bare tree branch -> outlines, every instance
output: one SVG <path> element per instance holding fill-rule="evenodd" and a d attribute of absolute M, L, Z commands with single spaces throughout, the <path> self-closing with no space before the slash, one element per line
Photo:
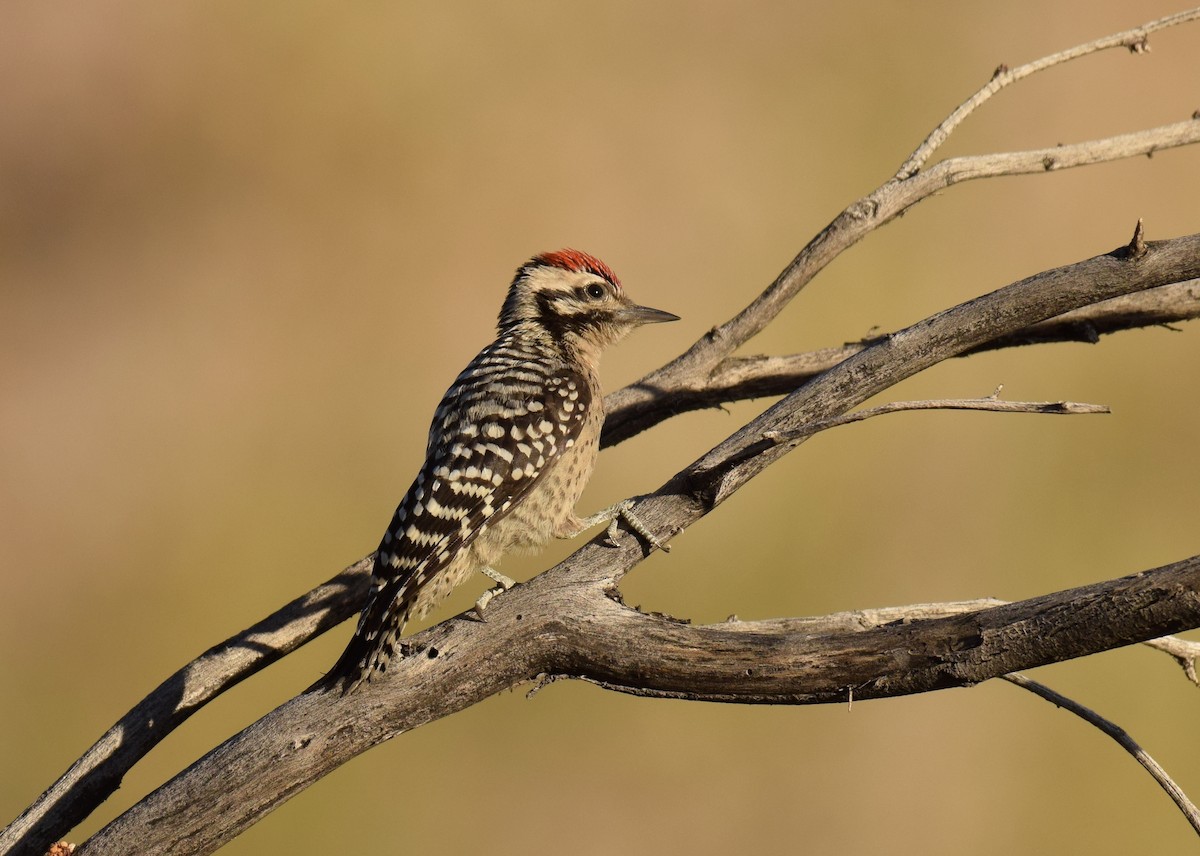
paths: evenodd
<path fill-rule="evenodd" d="M 742 400 L 787 394 L 812 378 L 864 349 L 876 338 L 800 354 L 777 356 L 727 357 L 710 370 L 672 377 L 674 385 L 647 395 L 644 386 L 636 383 L 605 397 L 607 418 L 602 443 L 606 447 L 620 442 L 672 416 Z M 984 351 L 1027 345 L 1060 342 L 1097 343 L 1102 335 L 1136 328 L 1168 325 L 1200 317 L 1200 280 L 1171 284 L 1093 304 L 1026 327 L 1019 332 L 992 340 L 959 355 L 964 357 Z"/>
<path fill-rule="evenodd" d="M 281 802 L 359 752 L 400 733 L 541 674 L 575 676 L 626 692 L 713 700 L 812 702 L 878 697 L 972 683 L 1012 671 L 1177 632 L 1200 624 L 1200 557 L 1140 575 L 964 616 L 908 623 L 846 638 L 826 637 L 819 642 L 782 635 L 732 632 L 716 626 L 695 628 L 661 616 L 644 616 L 613 599 L 619 578 L 645 557 L 636 538 L 624 537 L 617 548 L 602 547 L 599 538 L 556 567 L 493 601 L 488 622 L 451 621 L 411 638 L 409 654 L 387 677 L 345 698 L 319 691 L 303 694 L 241 733 L 138 804 L 83 846 L 83 853 L 118 853 L 134 841 L 207 853 Z M 1097 300 L 1200 275 L 1200 236 L 1144 244 L 1138 256 L 1128 248 L 1029 278 L 943 312 L 878 342 L 782 400 L 637 505 L 638 514 L 660 536 L 691 524 L 802 439 L 778 443 L 761 439 L 768 431 L 794 432 L 809 423 L 835 418 L 885 387 L 998 334 L 1004 334 Z"/>
<path fill-rule="evenodd" d="M 454 619 L 411 637 L 409 654 L 386 679 L 350 696 L 318 691 L 297 696 L 215 750 L 117 819 L 80 848 L 79 854 L 131 852 L 129 848 L 207 854 L 291 795 L 369 747 L 542 674 L 578 677 L 604 687 L 638 695 L 747 703 L 813 703 L 884 697 L 972 684 L 1015 671 L 1127 644 L 1200 624 L 1200 557 L 1120 579 L 972 613 L 889 624 L 868 630 L 816 636 L 803 632 L 781 632 L 775 623 L 760 631 L 751 622 L 735 629 L 723 624 L 694 627 L 666 617 L 639 613 L 606 596 L 605 548 L 594 545 L 560 567 L 496 599 L 488 622 Z"/>
<path fill-rule="evenodd" d="M 810 241 L 766 290 L 732 319 L 712 329 L 683 354 L 622 390 L 621 406 L 653 399 L 661 390 L 685 386 L 688 378 L 708 375 L 735 350 L 763 330 L 812 279 L 836 257 L 870 233 L 934 194 L 964 181 L 1008 175 L 1033 174 L 1144 155 L 1163 149 L 1200 142 L 1200 118 L 1154 129 L 1050 149 L 953 158 L 901 181 L 892 180 L 851 205 Z M 633 425 L 626 428 L 632 435 L 649 426 Z"/>
<path fill-rule="evenodd" d="M 778 402 L 673 480 L 664 490 L 688 495 L 709 511 L 784 452 L 803 441 L 798 439 L 777 445 L 762 439 L 767 432 L 794 432 L 813 422 L 834 418 L 882 390 L 938 362 L 1039 321 L 1100 300 L 1175 281 L 1194 279 L 1200 271 L 1200 235 L 1147 245 L 1143 255 L 1135 256 L 1126 248 L 1087 261 L 1039 274 L 945 311 L 891 335 L 842 362 Z M 1173 268 L 1177 261 L 1182 267 L 1164 280 L 1156 280 L 1150 271 L 1162 262 Z M 654 500 L 648 500 L 638 512 L 645 520 L 653 521 Z M 1159 254 L 1170 243 L 1172 262 Z"/>
<path fill-rule="evenodd" d="M 19 841 L 45 841 L 59 836 L 88 814 L 118 787 L 125 772 L 164 736 L 180 724 L 204 702 L 352 615 L 364 598 L 373 557 L 366 557 L 272 616 L 220 644 L 167 680 L 116 724 L 33 805 L 0 834 L 0 843 L 8 847 Z M 1168 279 L 1194 280 L 1186 268 L 1161 274 Z M 1178 241 L 1200 241 L 1200 236 L 1163 243 L 1176 246 Z M 1020 329 L 1037 329 L 1036 323 Z M 1015 345 L 1020 336 L 1009 336 Z"/>
<path fill-rule="evenodd" d="M 60 837 L 88 816 L 119 787 L 126 772 L 164 738 L 209 701 L 319 635 L 343 622 L 365 598 L 374 555 L 358 561 L 329 580 L 242 632 L 218 644 L 173 674 L 127 713 L 78 759 L 40 798 L 0 833 L 0 852 L 42 854 L 47 842 Z"/>
<path fill-rule="evenodd" d="M 972 178 L 1034 173 L 1134 156 L 1200 141 L 1200 120 L 1051 149 L 954 158 L 924 169 L 922 165 L 964 117 L 1001 87 L 1043 68 L 1116 45 L 1143 48 L 1148 32 L 1200 17 L 1194 9 L 1005 72 L 949 116 L 884 186 L 848 207 L 802 250 L 770 287 L 733 319 L 715 328 L 677 359 L 607 399 L 606 446 L 620 441 L 680 411 L 758 395 L 790 394 L 639 504 L 638 514 L 662 532 L 678 531 L 701 517 L 810 434 L 805 426 L 845 419 L 848 410 L 890 385 L 944 359 L 990 348 L 1044 341 L 1093 341 L 1102 332 L 1197 317 L 1200 235 L 1147 244 L 1140 237 L 1115 253 L 1037 275 L 878 339 L 816 354 L 746 359 L 730 355 L 763 328 L 829 261 L 872 231 L 939 190 Z M 685 692 L 656 685 L 660 675 L 621 672 L 620 663 L 603 660 L 605 633 L 636 629 L 654 644 L 683 632 L 692 666 L 700 670 L 726 668 L 726 634 L 749 634 L 751 647 L 786 654 L 807 643 L 781 629 L 693 628 L 626 609 L 613 599 L 619 578 L 643 558 L 640 548 L 628 537 L 615 550 L 591 544 L 563 564 L 494 601 L 493 611 L 530 637 L 527 650 L 506 649 L 499 623 L 448 622 L 411 639 L 412 652 L 392 678 L 354 696 L 354 717 L 347 704 L 318 693 L 303 694 L 225 744 L 115 821 L 79 852 L 146 850 L 150 840 L 178 842 L 181 852 L 208 852 L 345 759 L 405 729 L 453 712 L 491 693 L 544 673 L 570 675 L 645 694 Z M 207 700 L 354 613 L 365 593 L 372 557 L 366 557 L 249 630 L 216 647 L 169 679 L 123 719 L 0 837 L 5 852 L 37 853 L 100 803 L 139 757 Z M 976 621 L 955 617 L 904 624 L 904 648 L 848 648 L 834 671 L 887 662 L 865 692 L 853 682 L 839 688 L 865 698 L 973 681 L 982 672 L 961 665 L 938 671 L 939 644 L 967 644 L 958 631 Z M 1172 595 L 1131 601 L 1107 616 L 1105 645 L 1122 644 L 1196 625 L 1194 559 L 1152 573 L 1155 584 L 1182 572 L 1185 583 L 1167 583 Z M 558 613 L 530 606 L 557 586 L 576 595 L 573 611 Z M 1097 641 L 1061 649 L 1046 638 L 1039 656 L 1055 660 L 1103 649 Z M 772 691 L 769 679 L 746 668 L 747 697 Z M 812 688 L 796 694 L 794 684 L 786 700 L 833 701 Z M 1022 651 L 1004 669 L 1028 668 L 1036 652 Z M 580 648 L 563 647 L 567 623 L 578 639 L 591 640 Z M 489 653 L 488 667 L 470 671 L 471 658 Z M 1045 620 L 1071 627 L 1070 616 L 1052 611 Z M 1161 288 L 1156 309 L 1145 289 Z M 156 822 L 163 810 L 173 813 L 170 824 Z M 1104 585 L 1126 592 L 1122 579 Z"/>
<path fill-rule="evenodd" d="M 1200 835 L 1200 811 L 1159 763 L 1144 750 L 1125 730 L 1088 708 L 1038 682 L 1019 674 L 1004 675 L 1003 679 L 1023 688 L 1072 713 L 1093 725 L 1114 740 L 1137 760 L 1172 799 L 1196 832 Z"/>
<path fill-rule="evenodd" d="M 374 556 L 367 556 L 246 630 L 223 641 L 171 676 L 110 728 L 71 768 L 0 834 L 0 847 L 14 846 L 18 841 L 47 841 L 61 835 L 81 821 L 118 788 L 126 772 L 165 737 L 211 699 L 355 614 L 365 598 Z M 1190 280 L 1102 301 L 1026 327 L 1019 332 L 964 352 L 960 357 L 993 347 L 1079 340 L 1079 330 L 1095 330 L 1095 335 L 1200 317 L 1200 282 Z M 788 357 L 728 358 L 712 376 L 714 403 L 788 392 L 868 346 L 864 343 Z M 653 425 L 678 413 L 713 404 L 699 402 L 708 394 L 695 379 L 679 379 L 686 387 L 664 391 L 653 400 L 631 400 L 622 389 L 607 396 L 606 446 L 630 436 L 623 427 L 634 421 Z M 616 423 L 616 433 L 607 429 Z"/>
<path fill-rule="evenodd" d="M 867 409 L 844 414 L 831 420 L 811 424 L 799 430 L 790 432 L 768 432 L 763 438 L 778 443 L 805 438 L 827 429 L 857 422 L 876 416 L 899 412 L 923 410 L 969 410 L 1011 413 L 1031 413 L 1061 415 L 1104 414 L 1112 413 L 1108 406 L 1066 401 L 1050 402 L 1029 402 L 1000 400 L 998 388 L 992 397 L 969 399 L 949 399 L 893 402 Z"/>
<path fill-rule="evenodd" d="M 1200 642 L 1193 642 L 1171 636 L 1147 641 L 1147 645 L 1171 655 L 1183 669 L 1187 678 L 1194 684 L 1200 687 L 1200 679 L 1197 675 L 1196 663 L 1200 656 Z"/>
<path fill-rule="evenodd" d="M 1122 46 L 1135 54 L 1141 54 L 1149 51 L 1148 37 L 1151 33 L 1200 18 L 1200 9 L 1191 9 L 1155 20 L 1136 28 L 1104 37 L 1039 59 L 1013 69 L 1002 65 L 996 69 L 988 83 L 969 98 L 938 125 L 897 171 L 895 180 L 904 180 L 920 170 L 932 155 L 967 117 L 1002 89 L 1033 74 L 1090 54 Z"/>

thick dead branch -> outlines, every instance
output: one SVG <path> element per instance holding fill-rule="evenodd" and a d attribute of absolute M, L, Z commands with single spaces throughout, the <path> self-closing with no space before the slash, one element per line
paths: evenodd
<path fill-rule="evenodd" d="M 971 613 L 888 624 L 867 630 L 815 636 L 752 623 L 693 626 L 661 616 L 642 614 L 606 596 L 605 548 L 594 545 L 564 565 L 494 600 L 488 622 L 451 620 L 410 638 L 410 653 L 386 679 L 348 697 L 331 691 L 304 694 L 286 703 L 163 786 L 83 845 L 79 854 L 136 852 L 209 853 L 279 803 L 371 746 L 543 674 L 578 677 L 611 689 L 639 695 L 748 703 L 817 703 L 878 698 L 972 684 L 1008 673 L 1140 641 L 1200 624 L 1200 557 L 1124 578 Z"/>
<path fill-rule="evenodd" d="M 707 510 L 715 506 L 799 441 L 781 446 L 762 438 L 769 432 L 798 433 L 808 424 L 836 418 L 873 395 L 934 364 L 1035 323 L 1099 300 L 1200 276 L 1200 235 L 1177 240 L 1168 253 L 1173 261 L 1160 254 L 1165 244 L 1150 242 L 1144 255 L 1134 259 L 1125 246 L 1107 255 L 1040 274 L 945 311 L 885 338 L 851 357 L 781 400 L 668 484 L 662 492 L 689 496 Z M 1182 276 L 1157 279 L 1164 271 L 1151 272 L 1161 262 L 1173 269 L 1178 262 Z M 655 499 L 647 500 L 637 514 L 653 522 Z"/>
<path fill-rule="evenodd" d="M 117 820 L 84 846 L 82 852 L 117 853 L 129 842 L 152 834 L 163 847 L 188 843 L 181 852 L 207 852 L 350 757 L 394 735 L 544 673 L 572 675 L 638 694 L 739 701 L 816 702 L 875 697 L 967 684 L 1020 669 L 1165 635 L 1200 624 L 1200 559 L 1073 593 L 1069 605 L 1055 597 L 1013 605 L 987 610 L 985 626 L 961 616 L 882 629 L 899 636 L 856 636 L 848 648 L 814 651 L 785 636 L 751 633 L 752 648 L 739 649 L 719 628 L 696 628 L 625 608 L 610 598 L 620 577 L 645 557 L 638 541 L 626 536 L 615 549 L 593 541 L 568 561 L 494 601 L 486 624 L 453 620 L 412 638 L 410 654 L 388 677 L 345 698 L 332 694 L 304 694 L 236 736 Z M 1098 300 L 1163 284 L 1164 279 L 1200 277 L 1200 236 L 1146 245 L 1146 253 L 1135 259 L 1126 249 L 1034 276 L 941 313 L 874 344 L 773 406 L 637 506 L 637 512 L 661 536 L 689 526 L 799 441 L 781 445 L 761 438 L 768 431 L 796 431 L 811 422 L 832 419 L 901 379 L 987 340 Z M 788 670 L 761 670 L 763 647 L 799 656 L 795 667 L 817 683 L 787 683 Z M 985 627 L 1005 641 L 998 649 L 983 644 Z M 505 626 L 514 636 L 496 636 Z"/>

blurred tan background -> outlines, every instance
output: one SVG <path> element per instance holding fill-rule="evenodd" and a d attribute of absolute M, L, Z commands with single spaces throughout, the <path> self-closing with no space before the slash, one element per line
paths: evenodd
<path fill-rule="evenodd" d="M 511 271 L 533 253 L 570 244 L 605 258 L 637 300 L 681 314 L 682 323 L 640 331 L 606 359 L 605 380 L 613 389 L 673 356 L 749 301 L 839 209 L 886 178 L 934 124 L 992 72 L 1176 10 L 1178 3 L 575 3 L 463 4 L 255 2 L 63 4 L 9 0 L 0 11 L 0 671 L 0 822 L 8 822 L 131 705 L 180 665 L 371 550 L 420 461 L 431 409 L 459 369 L 489 337 Z M 1133 761 L 1091 727 L 1006 684 L 842 707 L 756 708 L 639 700 L 562 682 L 529 699 L 515 691 L 375 749 L 292 800 L 227 848 L 226 853 L 444 852 L 630 854 L 759 850 L 822 853 L 1184 853 L 1196 840 L 1173 806 Z M 1133 572 L 1196 553 L 1200 483 L 1200 325 L 974 358 L 938 368 L 896 390 L 894 398 L 988 395 L 1109 403 L 1113 416 L 1068 418 L 949 413 L 893 416 L 825 435 L 798 451 L 638 569 L 624 586 L 628 602 L 705 622 L 987 596 L 1015 599 Z M 897 327 L 1028 274 L 1112 249 L 1142 216 L 1152 239 L 1200 229 L 1200 149 L 1080 170 L 961 186 L 919 207 L 837 261 L 748 352 L 809 350 Z M 1156 35 L 1146 57 L 1115 51 L 1036 77 L 1002 94 L 955 135 L 948 154 L 1053 145 L 1178 121 L 1200 106 L 1200 24 Z M 1135 648 L 1037 671 L 1035 676 L 1115 719 L 1200 799 L 1200 697 L 1165 656 Z M 71 836 L 79 841 L 196 756 L 312 682 L 342 649 L 348 624 L 207 707 L 136 768 L 106 807 Z M 765 405 L 760 402 L 686 416 L 605 453 L 581 510 L 653 489 Z M 524 579 L 571 549 L 561 546 L 503 566 Z M 467 607 L 483 580 L 436 616 Z"/>

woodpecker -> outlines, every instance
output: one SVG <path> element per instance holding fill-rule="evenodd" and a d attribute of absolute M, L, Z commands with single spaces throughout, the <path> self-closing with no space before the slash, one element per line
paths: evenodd
<path fill-rule="evenodd" d="M 497 338 L 478 353 L 447 390 L 432 418 L 424 464 L 399 504 L 377 550 L 370 592 L 352 640 L 327 677 L 350 692 L 387 668 L 408 619 L 420 617 L 476 572 L 483 572 L 501 586 L 488 591 L 475 606 L 480 617 L 491 595 L 514 584 L 492 568 L 507 551 L 540 547 L 554 537 L 570 538 L 607 519 L 611 539 L 621 518 L 652 546 L 665 548 L 622 502 L 585 520 L 575 516 L 574 507 L 592 473 L 605 414 L 597 365 L 602 351 L 642 324 L 679 320 L 675 314 L 633 304 L 610 268 L 596 257 L 571 248 L 537 255 L 518 269 L 500 311 Z"/>

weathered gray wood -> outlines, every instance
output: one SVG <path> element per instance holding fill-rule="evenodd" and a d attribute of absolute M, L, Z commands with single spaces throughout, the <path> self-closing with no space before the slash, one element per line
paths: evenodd
<path fill-rule="evenodd" d="M 619 578 L 644 557 L 640 544 L 629 535 L 615 549 L 594 541 L 570 559 L 492 602 L 487 623 L 455 619 L 412 637 L 409 655 L 386 678 L 346 696 L 317 689 L 288 702 L 218 748 L 118 818 L 82 846 L 79 853 L 208 853 L 321 776 L 374 745 L 540 675 L 579 677 L 625 692 L 722 701 L 786 703 L 840 702 L 966 685 L 1020 669 L 1110 649 L 1200 625 L 1200 557 L 1134 576 L 978 612 L 820 637 L 773 628 L 760 633 L 713 626 L 696 627 L 626 608 L 615 597 Z M 1200 235 L 1153 243 L 1142 242 L 1140 232 L 1130 247 L 1028 278 L 943 312 L 878 342 L 792 393 L 638 504 L 637 513 L 660 537 L 678 531 L 703 516 L 802 439 L 777 444 L 763 435 L 834 417 L 911 374 L 988 340 L 1099 300 L 1200 276 Z"/>
<path fill-rule="evenodd" d="M 926 169 L 926 162 L 960 122 L 1001 88 L 1039 70 L 1103 49 L 1145 49 L 1147 33 L 1200 17 L 1200 10 L 1191 10 L 1046 57 L 1016 69 L 999 68 L 994 78 L 940 124 L 888 182 L 838 215 L 746 309 L 705 336 L 680 357 L 606 400 L 610 415 L 604 440 L 608 446 L 686 410 L 749 397 L 791 393 L 785 400 L 683 472 L 642 505 L 641 515 L 656 520 L 663 531 L 686 527 L 803 439 L 803 427 L 837 417 L 873 392 L 942 359 L 986 349 L 1042 341 L 1093 341 L 1102 332 L 1196 317 L 1195 244 L 1196 236 L 1146 247 L 1139 237 L 1125 252 L 1059 271 L 1066 281 L 1092 275 L 1116 279 L 1093 293 L 1073 291 L 1069 299 L 1036 307 L 1035 302 L 1020 303 L 1020 324 L 1009 323 L 1012 292 L 985 297 L 888 338 L 806 355 L 760 358 L 734 357 L 732 352 L 765 327 L 828 262 L 873 230 L 944 188 L 975 178 L 1045 172 L 1139 155 L 1200 141 L 1200 122 L 1193 120 L 1104 139 L 1040 150 L 947 159 Z M 0 852 L 36 854 L 104 800 L 135 761 L 202 704 L 352 614 L 361 602 L 371 559 L 367 557 L 244 633 L 222 643 L 174 675 L 123 718 L 20 818 L 0 833 Z M 588 549 L 547 574 L 568 576 L 599 561 L 606 591 L 639 559 L 637 549 L 627 544 L 621 551 Z M 149 852 L 135 824 L 153 822 L 145 809 L 171 790 L 132 809 L 92 842 L 89 853 L 124 838 L 138 852 Z M 232 820 L 229 829 L 240 828 L 312 779 L 281 782 L 284 790 Z M 201 829 L 176 852 L 208 852 L 228 829 L 219 822 L 210 836 Z M 518 663 L 494 679 L 519 681 L 529 663 Z M 654 693 L 654 686 L 610 684 L 613 688 Z M 1135 293 L 1157 281 L 1174 284 L 1159 287 L 1159 294 Z M 771 634 L 787 630 L 764 623 L 752 632 Z M 1050 278 L 1039 285 L 1049 297 L 1060 284 Z M 241 746 L 256 739 L 253 728 L 234 740 Z M 298 711 L 315 702 L 306 694 L 292 703 Z M 534 665 L 560 664 L 544 651 Z M 582 626 L 595 628 L 596 615 L 583 613 Z M 796 439 L 780 443 L 765 436 L 773 432 Z M 1097 306 L 1102 294 L 1128 295 Z M 520 605 L 522 596 L 516 591 L 501 601 Z M 196 774 L 186 772 L 175 782 L 194 783 Z M 808 384 L 814 376 L 838 364 L 843 366 Z M 156 824 L 167 840 L 168 823 Z M 547 639 L 561 641 L 553 626 Z M 462 701 L 452 697 L 445 712 Z M 442 669 L 440 656 L 428 660 Z"/>

